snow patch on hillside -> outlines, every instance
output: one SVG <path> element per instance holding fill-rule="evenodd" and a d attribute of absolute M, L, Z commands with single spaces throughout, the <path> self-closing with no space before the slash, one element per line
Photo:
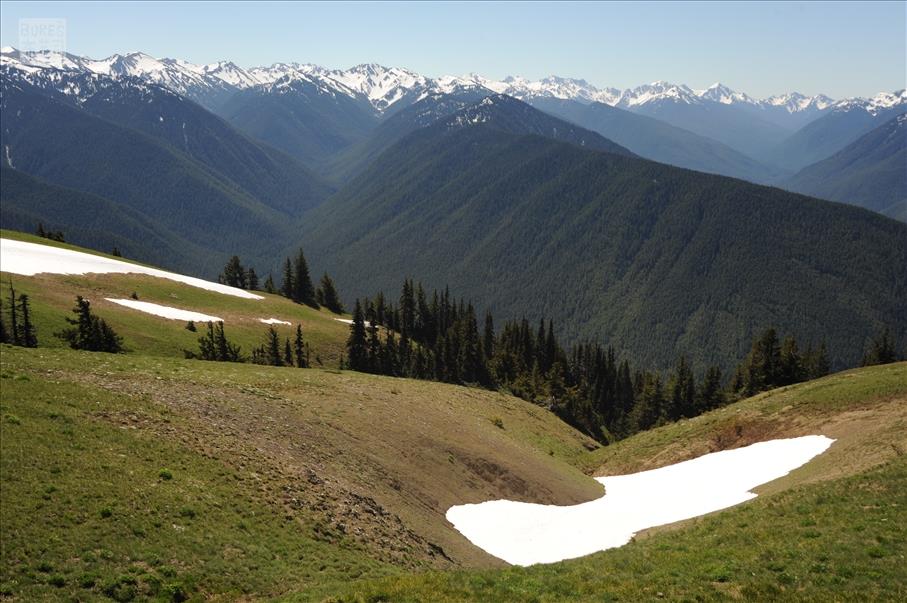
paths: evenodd
<path fill-rule="evenodd" d="M 56 274 L 85 274 L 89 273 L 106 274 L 110 273 L 133 274 L 142 274 L 171 280 L 206 290 L 242 298 L 259 300 L 263 297 L 241 289 L 188 276 L 105 257 L 47 245 L 2 238 L 0 242 L 0 271 L 27 276 L 43 273 Z"/>
<path fill-rule="evenodd" d="M 104 298 L 108 301 L 120 305 L 168 319 L 186 321 L 209 322 L 223 322 L 222 318 L 211 316 L 196 312 L 132 299 Z"/>
<path fill-rule="evenodd" d="M 275 318 L 270 318 L 266 319 L 258 318 L 259 322 L 270 325 L 279 324 L 287 325 L 291 325 L 293 323 L 286 321 Z"/>
<path fill-rule="evenodd" d="M 672 523 L 730 507 L 754 498 L 753 488 L 786 475 L 828 449 L 835 440 L 815 435 L 757 443 L 743 448 L 718 452 L 658 469 L 627 475 L 595 478 L 605 486 L 606 494 L 597 500 L 573 506 L 555 506 L 501 500 L 450 507 L 445 517 L 470 541 L 487 552 L 512 564 L 523 566 L 561 561 L 624 545 L 639 531 L 652 527 Z"/>

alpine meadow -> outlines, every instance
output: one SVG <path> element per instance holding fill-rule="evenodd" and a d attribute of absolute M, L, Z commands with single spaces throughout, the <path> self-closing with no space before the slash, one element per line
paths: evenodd
<path fill-rule="evenodd" d="M 905 601 L 907 595 L 907 2 L 344 2 L 4 2 L 0 14 L 0 601 L 586 602 L 597 601 Z"/>

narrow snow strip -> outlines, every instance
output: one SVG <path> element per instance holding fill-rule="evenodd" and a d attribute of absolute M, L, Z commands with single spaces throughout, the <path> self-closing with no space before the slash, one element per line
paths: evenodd
<path fill-rule="evenodd" d="M 354 322 L 350 319 L 338 318 L 334 318 L 334 320 L 347 324 L 351 324 Z"/>
<path fill-rule="evenodd" d="M 266 319 L 258 318 L 259 322 L 266 324 L 277 324 L 290 325 L 293 323 L 275 318 L 270 318 Z"/>
<path fill-rule="evenodd" d="M 3 238 L 0 238 L 0 271 L 29 276 L 41 273 L 61 274 L 112 273 L 138 273 L 168 279 L 211 291 L 248 299 L 263 299 L 263 297 L 241 289 L 192 277 L 109 258 L 57 247 Z"/>
<path fill-rule="evenodd" d="M 735 505 L 756 497 L 750 490 L 788 474 L 828 448 L 835 441 L 822 435 L 764 442 L 737 449 L 718 452 L 666 467 L 629 475 L 595 478 L 605 485 L 606 495 L 596 500 L 573 506 L 542 505 L 502 500 L 454 506 L 447 511 L 446 517 L 467 539 L 487 552 L 512 564 L 524 566 L 573 558 L 624 545 L 639 531 L 709 513 Z"/>
<path fill-rule="evenodd" d="M 222 318 L 207 315 L 200 313 L 162 305 L 130 299 L 126 299 L 104 298 L 108 301 L 137 310 L 169 319 L 187 321 L 210 322 L 223 322 Z"/>

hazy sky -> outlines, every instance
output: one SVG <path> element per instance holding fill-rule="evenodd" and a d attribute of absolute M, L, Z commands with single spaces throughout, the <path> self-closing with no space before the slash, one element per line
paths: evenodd
<path fill-rule="evenodd" d="M 19 28 L 21 18 L 65 18 L 67 51 L 99 58 L 134 50 L 203 63 L 229 59 L 244 67 L 277 62 L 312 62 L 328 67 L 346 67 L 367 61 L 405 67 L 430 76 L 475 72 L 498 79 L 513 73 L 534 79 L 551 74 L 582 78 L 598 86 L 629 87 L 661 79 L 701 88 L 718 81 L 758 97 L 795 90 L 806 94 L 825 93 L 836 98 L 904 88 L 907 73 L 907 2 L 782 3 L 778 2 L 726 3 L 459 3 L 100 3 L 4 2 L 0 6 L 0 42 L 5 46 L 21 46 Z"/>

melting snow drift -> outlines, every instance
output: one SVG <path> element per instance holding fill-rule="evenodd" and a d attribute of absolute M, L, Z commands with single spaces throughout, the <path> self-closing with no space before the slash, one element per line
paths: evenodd
<path fill-rule="evenodd" d="M 108 301 L 124 306 L 144 312 L 169 319 L 188 321 L 209 322 L 223 322 L 222 318 L 211 316 L 196 312 L 171 307 L 148 302 L 144 302 L 131 299 L 126 299 L 104 298 Z"/>
<path fill-rule="evenodd" d="M 270 318 L 266 319 L 258 318 L 259 322 L 270 325 L 277 324 L 290 325 L 293 323 L 286 321 L 275 318 Z"/>
<path fill-rule="evenodd" d="M 211 291 L 248 299 L 263 299 L 263 297 L 241 289 L 192 277 L 109 258 L 62 248 L 3 238 L 0 241 L 0 271 L 29 276 L 40 273 L 63 274 L 108 273 L 138 273 L 171 280 Z"/>
<path fill-rule="evenodd" d="M 501 500 L 451 507 L 445 516 L 469 541 L 487 552 L 512 564 L 524 566 L 573 558 L 624 545 L 640 530 L 702 515 L 735 505 L 756 497 L 750 490 L 788 474 L 825 450 L 835 441 L 824 436 L 807 436 L 759 443 L 742 448 L 718 452 L 658 469 L 628 475 L 595 478 L 605 486 L 606 494 L 597 500 L 573 506 L 544 505 Z"/>

